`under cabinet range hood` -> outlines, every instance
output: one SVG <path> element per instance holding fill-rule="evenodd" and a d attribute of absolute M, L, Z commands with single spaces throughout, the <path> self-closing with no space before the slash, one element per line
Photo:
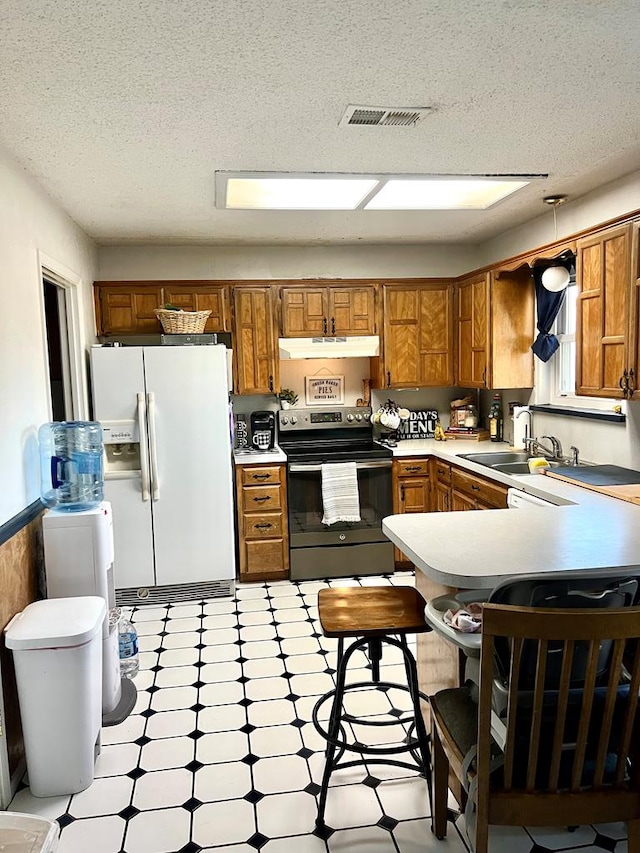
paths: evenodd
<path fill-rule="evenodd" d="M 279 355 L 282 360 L 293 359 L 335 358 L 379 356 L 379 336 L 337 336 L 335 337 L 292 338 L 279 338 Z"/>

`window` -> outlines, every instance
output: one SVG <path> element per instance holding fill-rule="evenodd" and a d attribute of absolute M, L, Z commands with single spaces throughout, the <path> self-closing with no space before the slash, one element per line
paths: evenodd
<path fill-rule="evenodd" d="M 578 289 L 573 282 L 567 287 L 565 300 L 556 320 L 553 331 L 559 342 L 560 348 L 551 359 L 554 373 L 552 393 L 556 397 L 562 398 L 575 397 L 576 377 L 576 306 Z"/>

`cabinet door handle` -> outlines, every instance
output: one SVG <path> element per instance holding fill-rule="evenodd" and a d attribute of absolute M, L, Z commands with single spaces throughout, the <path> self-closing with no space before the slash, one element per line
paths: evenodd
<path fill-rule="evenodd" d="M 446 472 L 445 471 L 444 469 L 438 468 L 437 471 L 438 475 L 440 475 L 444 476 Z"/>
<path fill-rule="evenodd" d="M 265 480 L 270 479 L 271 475 L 272 474 L 266 473 L 260 474 L 254 473 L 251 477 L 255 480 Z"/>
<path fill-rule="evenodd" d="M 476 491 L 480 491 L 480 486 L 473 484 L 472 483 L 471 488 L 472 490 Z"/>
<path fill-rule="evenodd" d="M 268 496 L 254 497 L 253 500 L 255 502 L 260 502 L 260 503 L 271 500 L 271 496 L 267 495 Z"/>
<path fill-rule="evenodd" d="M 449 509 L 449 496 L 450 495 L 446 494 L 444 496 L 444 502 L 447 512 Z"/>
<path fill-rule="evenodd" d="M 420 466 L 415 465 L 413 466 L 408 466 L 404 469 L 408 472 L 417 472 L 421 470 Z"/>
<path fill-rule="evenodd" d="M 331 332 L 332 336 L 335 336 L 335 319 L 333 316 L 331 319 Z"/>
<path fill-rule="evenodd" d="M 628 390 L 630 396 L 636 391 L 635 385 L 635 373 L 632 367 L 629 371 Z"/>
<path fill-rule="evenodd" d="M 270 528 L 274 526 L 270 523 L 263 523 L 259 524 L 255 524 L 253 528 L 257 529 L 261 530 Z"/>
<path fill-rule="evenodd" d="M 401 484 L 400 489 L 400 494 L 402 503 L 403 502 L 405 501 L 405 489 L 404 485 Z"/>
<path fill-rule="evenodd" d="M 487 370 L 486 365 L 483 370 L 482 379 L 482 383 L 485 388 L 486 386 L 486 374 Z"/>
<path fill-rule="evenodd" d="M 269 390 L 272 392 L 274 389 L 273 375 L 269 375 Z"/>
<path fill-rule="evenodd" d="M 323 334 L 326 335 L 328 330 L 327 323 L 327 319 L 325 318 L 323 318 Z"/>
<path fill-rule="evenodd" d="M 387 387 L 390 387 L 391 383 L 391 375 L 390 371 L 387 371 Z"/>

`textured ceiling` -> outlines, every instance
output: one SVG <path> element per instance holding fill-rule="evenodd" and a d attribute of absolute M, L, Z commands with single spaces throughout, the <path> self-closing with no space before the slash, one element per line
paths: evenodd
<path fill-rule="evenodd" d="M 0 141 L 92 237 L 101 243 L 139 242 L 281 243 L 480 241 L 541 213 L 544 194 L 567 193 L 573 197 L 640 167 L 640 64 L 638 60 L 639 0 L 343 0 L 93 0 L 3 0 L 0 24 Z M 321 171 L 463 173 L 508 172 L 549 173 L 549 180 L 534 183 L 488 212 L 258 212 L 217 210 L 214 206 L 214 170 Z M 414 128 L 337 128 L 347 103 L 435 107 L 435 112 Z"/>

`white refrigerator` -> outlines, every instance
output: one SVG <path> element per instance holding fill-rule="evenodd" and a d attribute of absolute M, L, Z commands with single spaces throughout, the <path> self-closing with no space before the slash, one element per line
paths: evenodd
<path fill-rule="evenodd" d="M 191 585 L 204 596 L 232 590 L 235 573 L 235 535 L 229 399 L 228 351 L 223 345 L 205 346 L 93 346 L 91 352 L 94 416 L 103 426 L 105 445 L 105 499 L 112 504 L 114 537 L 114 578 L 116 590 L 135 590 L 138 598 L 156 599 L 160 591 L 151 588 Z M 170 598 L 180 598 L 180 588 Z"/>

